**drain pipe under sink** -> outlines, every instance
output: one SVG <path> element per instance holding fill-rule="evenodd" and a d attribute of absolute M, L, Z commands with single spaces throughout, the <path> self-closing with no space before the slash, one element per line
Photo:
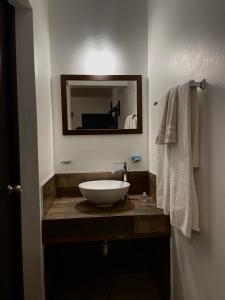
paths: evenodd
<path fill-rule="evenodd" d="M 102 244 L 102 251 L 104 256 L 108 256 L 109 251 L 109 247 L 110 245 L 108 241 L 109 240 L 105 240 Z"/>

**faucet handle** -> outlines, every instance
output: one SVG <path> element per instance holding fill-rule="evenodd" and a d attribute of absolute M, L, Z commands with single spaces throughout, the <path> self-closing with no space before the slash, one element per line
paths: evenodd
<path fill-rule="evenodd" d="M 127 162 L 126 161 L 124 162 L 118 162 L 113 164 L 116 164 L 123 165 L 124 170 L 126 173 L 128 168 L 127 167 Z"/>
<path fill-rule="evenodd" d="M 114 164 L 123 165 L 125 169 L 126 167 L 127 169 L 127 162 L 115 162 L 117 163 L 112 163 Z"/>
<path fill-rule="evenodd" d="M 127 182 L 128 172 L 127 166 L 127 162 L 123 162 L 119 163 L 120 162 L 116 163 L 113 164 L 120 164 L 121 165 L 122 163 L 123 167 L 123 170 L 116 171 L 116 172 L 120 172 L 123 173 L 124 176 L 123 181 L 126 182 Z"/>

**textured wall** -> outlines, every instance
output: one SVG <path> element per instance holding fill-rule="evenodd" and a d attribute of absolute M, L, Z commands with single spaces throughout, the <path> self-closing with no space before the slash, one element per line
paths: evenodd
<path fill-rule="evenodd" d="M 173 295 L 172 300 L 200 300 L 225 299 L 225 261 L 224 257 L 225 249 L 225 241 L 223 237 L 223 230 L 225 226 L 225 204 L 224 200 L 225 192 L 224 178 L 225 166 L 224 154 L 225 150 L 224 130 L 225 126 L 225 5 L 224 0 L 201 0 L 197 1 L 191 0 L 170 0 L 166 1 L 158 0 L 151 0 L 149 4 L 149 76 L 150 140 L 150 170 L 156 173 L 156 147 L 154 143 L 156 132 L 156 108 L 152 104 L 171 87 L 191 79 L 207 78 L 208 86 L 206 91 L 200 91 L 200 119 L 201 135 L 200 140 L 201 166 L 198 176 L 198 190 L 200 206 L 200 213 L 201 233 L 193 235 L 191 240 L 184 239 L 178 232 L 173 233 L 172 243 Z"/>

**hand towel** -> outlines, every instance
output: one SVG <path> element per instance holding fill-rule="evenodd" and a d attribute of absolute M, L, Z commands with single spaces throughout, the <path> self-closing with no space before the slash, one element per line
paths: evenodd
<path fill-rule="evenodd" d="M 170 214 L 171 225 L 179 229 L 185 236 L 190 238 L 192 230 L 199 231 L 199 218 L 197 194 L 196 192 L 193 167 L 197 168 L 199 166 L 198 143 L 198 121 L 199 117 L 197 90 L 190 87 L 190 82 L 176 88 L 176 93 L 172 94 L 177 97 L 177 142 L 168 144 L 168 143 L 158 145 L 158 161 L 157 165 L 158 169 L 157 184 L 157 205 L 164 209 L 164 213 Z"/>
<path fill-rule="evenodd" d="M 137 116 L 135 115 L 128 115 L 125 120 L 124 130 L 125 129 L 136 129 L 137 127 Z"/>
<path fill-rule="evenodd" d="M 163 144 L 176 143 L 177 139 L 177 88 L 172 88 L 166 96 L 163 115 L 158 135 L 156 139 L 156 144 Z"/>
<path fill-rule="evenodd" d="M 157 105 L 158 113 L 158 120 L 161 120 L 159 132 L 155 142 L 158 144 L 157 149 L 157 170 L 158 170 L 156 179 L 157 193 L 157 206 L 163 210 L 165 215 L 169 215 L 170 211 L 170 206 L 169 173 L 169 149 L 168 144 L 165 144 L 165 130 L 164 130 L 166 122 L 167 116 L 168 106 L 169 92 L 161 98 L 158 102 L 158 107 Z"/>

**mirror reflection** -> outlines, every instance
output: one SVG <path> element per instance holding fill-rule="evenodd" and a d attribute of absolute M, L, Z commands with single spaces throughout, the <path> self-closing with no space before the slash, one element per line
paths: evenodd
<path fill-rule="evenodd" d="M 67 89 L 68 125 L 68 130 L 83 129 L 137 129 L 137 89 L 135 81 L 101 81 L 103 82 L 95 81 L 67 81 Z"/>
<path fill-rule="evenodd" d="M 138 80 L 110 80 L 79 80 L 67 78 L 65 81 L 66 91 L 66 105 L 63 105 L 63 110 L 66 106 L 66 121 L 66 130 L 76 133 L 78 130 L 82 135 L 82 131 L 103 130 L 111 130 L 111 134 L 115 130 L 138 130 L 138 117 Z"/>

